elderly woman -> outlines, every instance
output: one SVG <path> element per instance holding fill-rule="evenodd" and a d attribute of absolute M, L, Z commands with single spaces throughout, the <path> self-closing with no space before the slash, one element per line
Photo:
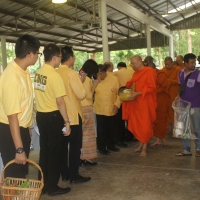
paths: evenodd
<path fill-rule="evenodd" d="M 84 64 L 81 70 L 82 71 L 84 71 L 85 76 L 86 74 L 86 78 L 83 84 L 84 88 L 86 92 L 86 97 L 85 99 L 81 101 L 84 119 L 84 122 L 82 127 L 83 129 L 83 136 L 82 143 L 81 158 L 80 165 L 90 165 L 92 166 L 98 164 L 96 163 L 91 160 L 97 157 L 96 139 L 95 130 L 95 124 L 93 108 L 93 94 L 96 87 L 99 82 L 99 80 L 94 80 L 97 76 L 99 69 L 97 64 L 94 60 L 90 59 L 84 63 Z"/>

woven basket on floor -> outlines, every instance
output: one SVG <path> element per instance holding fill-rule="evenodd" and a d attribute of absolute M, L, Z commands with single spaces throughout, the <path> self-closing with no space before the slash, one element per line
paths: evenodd
<path fill-rule="evenodd" d="M 1 182 L 0 186 L 1 188 L 2 199 L 5 200 L 39 200 L 44 183 L 43 174 L 39 165 L 34 162 L 30 160 L 27 160 L 28 163 L 32 164 L 40 170 L 41 174 L 41 180 L 36 180 L 28 179 L 29 183 L 29 184 L 28 188 L 24 188 L 18 187 L 22 184 L 27 181 L 27 179 L 23 179 L 15 178 L 8 177 L 4 178 L 5 169 L 11 164 L 15 163 L 15 160 L 11 160 L 13 161 L 8 162 L 2 171 Z M 17 186 L 9 186 L 13 184 Z"/>

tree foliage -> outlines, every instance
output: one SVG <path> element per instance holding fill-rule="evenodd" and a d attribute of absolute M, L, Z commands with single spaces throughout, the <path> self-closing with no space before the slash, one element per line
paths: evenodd
<path fill-rule="evenodd" d="M 114 63 L 115 68 L 119 62 L 124 62 L 128 65 L 130 63 L 130 59 L 133 55 L 137 54 L 141 56 L 143 60 L 147 55 L 147 50 L 145 49 L 135 49 L 133 50 L 127 50 L 111 51 L 110 54 L 110 61 Z M 183 57 L 186 53 L 190 53 L 188 51 L 188 31 L 186 30 L 177 30 L 179 31 L 174 31 L 173 35 L 174 45 L 174 58 L 178 55 L 183 55 Z M 87 59 L 95 59 L 98 64 L 102 64 L 103 62 L 103 53 L 101 52 L 93 53 L 88 53 L 84 52 L 74 51 L 75 56 L 76 58 L 75 62 L 74 67 L 75 70 L 79 70 Z M 155 61 L 156 65 L 161 67 L 163 66 L 163 62 L 165 57 L 169 56 L 169 47 L 165 46 L 167 47 L 160 47 L 152 48 L 151 50 L 151 54 Z M 192 29 L 189 31 L 191 38 L 191 43 L 192 51 L 196 56 L 200 55 L 200 29 Z M 6 43 L 7 53 L 7 61 L 8 63 L 12 61 L 15 57 L 14 46 L 16 46 L 12 43 Z M 37 69 L 42 65 L 44 61 L 43 57 L 39 59 L 38 60 L 35 65 L 29 68 L 31 73 L 34 74 Z M 2 61 L 1 42 L 0 45 L 0 66 L 2 66 Z M 41 48 L 40 52 L 42 52 L 44 48 Z"/>

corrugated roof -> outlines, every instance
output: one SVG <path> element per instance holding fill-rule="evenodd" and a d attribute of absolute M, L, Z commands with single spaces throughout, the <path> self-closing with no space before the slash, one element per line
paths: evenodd
<path fill-rule="evenodd" d="M 102 43 L 102 35 L 101 28 L 93 28 L 82 30 L 82 24 L 89 24 L 100 21 L 98 0 L 68 0 L 68 2 L 63 4 L 54 4 L 49 0 L 0 0 L 0 35 L 7 35 L 7 41 L 15 42 L 17 37 L 23 34 L 28 33 L 37 36 L 43 45 L 49 42 L 54 42 L 60 45 L 73 45 L 75 49 L 89 51 L 100 51 Z M 178 29 L 190 28 L 190 24 L 191 24 L 192 28 L 199 28 L 199 24 L 194 19 L 199 19 L 198 14 L 200 10 L 200 0 L 127 0 L 123 1 L 127 3 L 153 18 L 158 22 L 173 30 Z M 107 17 L 108 23 L 107 25 L 110 50 L 118 50 L 123 48 L 127 49 L 140 48 L 145 48 L 146 42 L 144 31 L 144 25 L 134 19 L 119 11 L 107 5 Z M 159 33 L 153 31 L 152 46 L 167 45 L 167 40 L 165 36 L 160 37 L 160 43 L 154 41 L 154 35 Z M 188 21 L 193 19 L 192 24 Z"/>

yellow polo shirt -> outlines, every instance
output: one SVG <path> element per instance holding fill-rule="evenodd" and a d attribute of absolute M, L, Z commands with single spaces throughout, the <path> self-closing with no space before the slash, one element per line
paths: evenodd
<path fill-rule="evenodd" d="M 9 124 L 7 115 L 8 116 L 14 114 L 18 114 L 18 116 L 19 126 L 22 127 L 26 128 L 31 126 L 32 124 L 33 101 L 33 90 L 29 72 L 28 70 L 25 71 L 21 68 L 13 61 L 6 68 L 0 77 L 0 122 L 5 124 Z"/>
<path fill-rule="evenodd" d="M 121 68 L 121 69 L 113 73 L 118 79 L 119 81 L 120 87 L 125 86 L 128 80 L 129 81 L 132 77 L 134 72 L 125 68 Z"/>
<path fill-rule="evenodd" d="M 55 69 L 51 66 L 47 64 L 45 64 L 39 69 L 38 69 L 35 75 L 34 80 L 35 99 L 36 103 L 36 110 L 40 112 L 52 112 L 58 110 L 59 110 L 56 102 L 56 98 L 63 96 L 67 95 L 66 94 L 64 86 L 62 79 Z"/>
<path fill-rule="evenodd" d="M 94 109 L 95 113 L 101 115 L 109 116 L 113 116 L 114 115 L 113 110 L 114 105 L 115 105 L 119 108 L 121 104 L 121 102 L 118 95 L 119 83 L 118 79 L 115 76 L 107 74 L 106 78 L 99 83 L 95 89 L 95 94 Z"/>
<path fill-rule="evenodd" d="M 129 70 L 133 72 L 135 72 L 132 66 L 131 65 L 127 65 L 127 70 Z"/>
<path fill-rule="evenodd" d="M 109 75 L 114 75 L 114 72 L 107 71 L 106 73 Z"/>
<path fill-rule="evenodd" d="M 93 95 L 91 91 L 93 85 L 92 83 L 92 79 L 90 79 L 90 78 L 86 76 L 86 78 L 84 82 L 83 81 L 83 86 L 85 90 L 86 94 L 86 97 L 81 101 L 81 105 L 84 106 L 93 105 Z"/>
<path fill-rule="evenodd" d="M 61 65 L 57 71 L 61 76 L 64 83 L 64 85 L 66 92 L 65 100 L 68 114 L 68 116 L 70 119 L 70 125 L 78 125 L 79 123 L 78 114 L 81 116 L 82 120 L 83 121 L 84 121 L 82 111 L 81 100 L 83 100 L 85 98 L 86 94 L 85 90 L 81 81 L 78 73 L 75 71 L 71 69 L 66 65 Z"/>

